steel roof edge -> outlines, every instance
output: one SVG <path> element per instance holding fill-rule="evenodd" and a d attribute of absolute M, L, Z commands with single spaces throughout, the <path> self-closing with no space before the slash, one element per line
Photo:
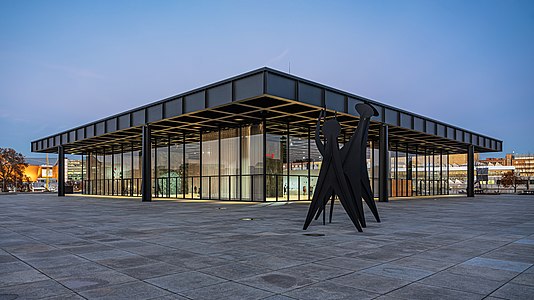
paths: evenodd
<path fill-rule="evenodd" d="M 453 125 L 428 117 L 415 113 L 399 108 L 386 104 L 380 102 L 376 100 L 371 99 L 348 92 L 319 83 L 303 78 L 290 74 L 271 68 L 265 67 L 265 69 L 270 72 L 309 84 L 314 85 L 321 88 L 330 90 L 339 93 L 344 94 L 350 97 L 377 105 L 387 108 L 399 111 L 400 112 L 440 124 L 449 127 L 465 131 L 469 133 L 477 135 L 486 138 L 492 139 L 500 142 L 504 141 L 485 135 Z"/>
<path fill-rule="evenodd" d="M 81 125 L 35 140 L 31 141 L 32 143 L 59 135 L 67 133 L 71 131 L 79 129 L 105 121 L 114 118 L 140 110 L 169 101 L 180 98 L 214 87 L 231 82 L 235 80 L 247 77 L 269 70 L 270 69 L 266 67 L 262 67 L 254 70 L 249 71 L 245 73 L 241 74 L 206 85 L 175 95 L 151 102 L 147 104 L 114 114 L 110 116 L 106 117 Z"/>
<path fill-rule="evenodd" d="M 114 114 L 110 116 L 98 119 L 94 121 L 78 126 L 41 138 L 30 141 L 33 143 L 60 135 L 102 122 L 127 114 L 142 110 L 152 106 L 160 104 L 190 95 L 214 87 L 232 82 L 236 80 L 244 78 L 264 72 L 268 72 L 320 88 L 338 93 L 359 100 L 394 110 L 399 112 L 426 120 L 445 126 L 456 129 L 485 138 L 493 140 L 502 144 L 504 142 L 498 139 L 453 125 L 428 117 L 399 108 L 371 99 L 348 92 L 319 83 L 314 81 L 290 74 L 268 67 L 262 67 L 257 69 L 256 69 L 209 84 L 184 92 L 155 101 L 147 104 Z"/>

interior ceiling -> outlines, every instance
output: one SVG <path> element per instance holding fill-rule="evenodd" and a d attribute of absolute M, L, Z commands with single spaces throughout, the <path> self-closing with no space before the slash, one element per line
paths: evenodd
<path fill-rule="evenodd" d="M 204 132 L 215 131 L 221 128 L 231 128 L 246 124 L 259 124 L 265 117 L 269 134 L 286 135 L 288 123 L 291 136 L 307 138 L 310 129 L 312 139 L 314 133 L 317 120 L 321 108 L 290 100 L 270 97 L 258 97 L 213 108 L 186 114 L 152 123 L 152 137 L 158 139 L 158 144 L 164 145 L 169 141 L 175 143 L 190 142 L 198 141 L 200 129 Z M 467 144 L 432 135 L 393 126 L 389 126 L 389 135 L 390 149 L 395 149 L 398 144 L 398 151 L 406 151 L 407 144 L 409 152 L 415 152 L 417 146 L 420 153 L 426 148 L 449 153 L 466 153 Z M 110 151 L 112 147 L 118 150 L 122 145 L 123 149 L 132 149 L 137 150 L 141 148 L 141 127 L 139 126 L 64 145 L 66 153 L 79 154 L 90 152 Z M 345 135 L 347 140 L 358 125 L 358 118 L 348 114 L 338 113 L 336 117 L 343 129 L 341 136 Z M 369 141 L 378 141 L 378 135 L 380 123 L 372 121 L 369 130 Z M 474 151 L 483 152 L 488 150 L 476 147 Z M 328 117 L 334 117 L 334 112 L 329 110 Z"/>

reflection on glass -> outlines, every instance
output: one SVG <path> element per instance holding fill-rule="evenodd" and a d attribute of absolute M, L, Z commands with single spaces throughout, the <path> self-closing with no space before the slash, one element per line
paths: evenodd
<path fill-rule="evenodd" d="M 215 131 L 202 134 L 202 187 L 200 192 L 202 199 L 219 199 L 219 131 Z"/>
<path fill-rule="evenodd" d="M 242 200 L 262 201 L 263 199 L 263 152 L 263 130 L 262 126 L 258 124 L 259 125 L 250 125 L 242 128 L 242 155 L 241 159 L 242 167 Z"/>
<path fill-rule="evenodd" d="M 221 130 L 220 151 L 220 170 L 221 174 L 220 183 L 221 183 L 220 190 L 220 198 L 223 199 L 238 200 L 240 187 L 239 168 L 240 147 L 239 142 L 239 130 L 236 128 L 231 129 Z"/>
<path fill-rule="evenodd" d="M 170 181 L 170 197 L 184 198 L 183 197 L 183 146 L 182 144 L 175 144 L 170 146 L 170 169 L 169 173 Z"/>
<path fill-rule="evenodd" d="M 200 145 L 198 141 L 190 141 L 185 144 L 185 172 L 187 180 L 187 183 L 185 187 L 186 198 L 200 198 L 201 189 L 200 184 Z M 193 140 L 194 136 L 189 139 Z"/>

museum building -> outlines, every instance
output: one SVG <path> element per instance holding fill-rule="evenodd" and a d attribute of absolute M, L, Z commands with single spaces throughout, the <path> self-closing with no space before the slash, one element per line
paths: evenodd
<path fill-rule="evenodd" d="M 391 197 L 449 194 L 449 154 L 467 154 L 468 163 L 467 196 L 474 195 L 474 153 L 502 151 L 502 141 L 307 80 L 269 68 L 262 68 L 215 83 L 34 141 L 30 144 L 33 152 L 58 153 L 60 164 L 66 154 L 82 155 L 82 193 L 96 195 L 141 196 L 143 201 L 149 201 L 153 198 L 210 199 L 251 201 L 278 201 L 309 200 L 313 194 L 322 159 L 314 141 L 315 129 L 320 110 L 327 108 L 327 118 L 335 117 L 341 123 L 340 146 L 349 139 L 358 124 L 358 114 L 354 108 L 357 103 L 370 103 L 380 114 L 371 121 L 367 151 L 367 165 L 373 190 L 379 201 L 387 201 Z M 59 166 L 58 195 L 64 195 L 65 169 Z"/>

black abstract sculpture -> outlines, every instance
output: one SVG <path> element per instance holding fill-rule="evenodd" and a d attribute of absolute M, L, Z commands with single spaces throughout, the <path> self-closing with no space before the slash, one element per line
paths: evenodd
<path fill-rule="evenodd" d="M 334 201 L 336 195 L 358 231 L 362 232 L 362 227 L 366 227 L 362 199 L 363 198 L 373 214 L 377 222 L 381 222 L 370 185 L 366 163 L 366 147 L 371 116 L 378 116 L 376 109 L 368 104 L 361 103 L 356 105 L 356 109 L 360 115 L 360 119 L 357 129 L 343 148 L 339 150 L 338 137 L 342 127 L 336 119 L 325 120 L 322 128 L 325 139 L 324 145 L 320 139 L 321 119 L 325 119 L 326 111 L 322 110 L 318 119 L 315 135 L 315 141 L 318 149 L 323 157 L 319 176 L 303 229 L 306 230 L 315 216 L 316 220 L 322 212 L 324 222 L 327 201 L 331 200 L 330 219 L 331 223 Z"/>

